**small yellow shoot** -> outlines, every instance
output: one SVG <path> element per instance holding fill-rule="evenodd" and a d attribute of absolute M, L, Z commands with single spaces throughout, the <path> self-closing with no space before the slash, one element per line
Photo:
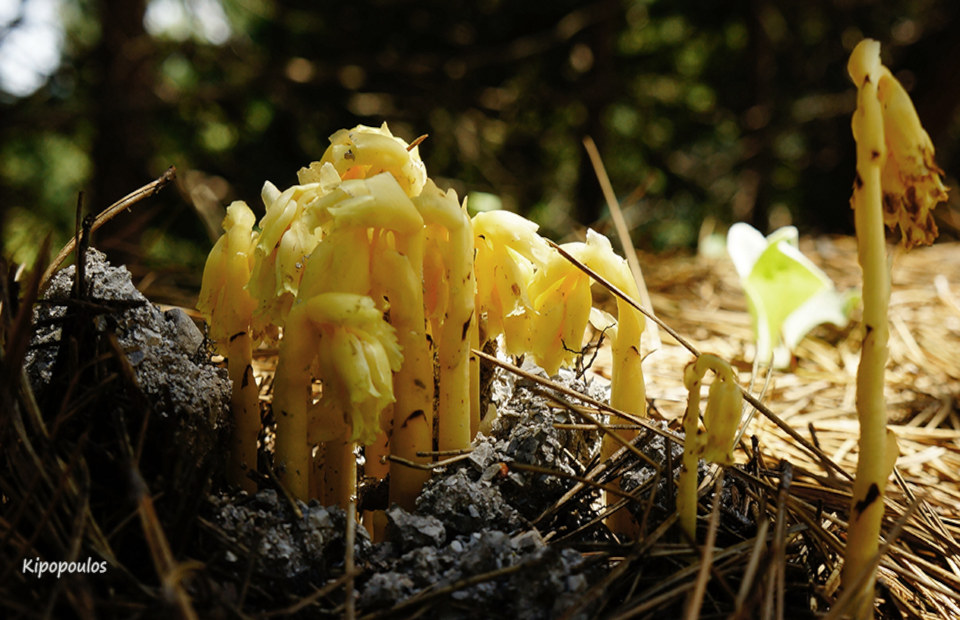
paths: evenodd
<path fill-rule="evenodd" d="M 536 317 L 532 332 L 530 349 L 535 358 L 548 374 L 554 374 L 561 364 L 567 363 L 578 352 L 592 307 L 589 276 L 555 251 L 544 267 L 536 274 L 530 287 Z M 612 340 L 611 407 L 642 417 L 646 415 L 645 386 L 641 365 L 640 340 L 645 324 L 643 316 L 629 304 L 618 298 L 617 303 L 618 313 L 616 326 L 607 332 Z M 562 249 L 633 299 L 639 299 L 637 285 L 625 260 L 615 254 L 608 239 L 589 229 L 586 242 L 565 244 Z M 607 522 L 612 531 L 626 537 L 636 537 L 637 527 L 628 511 L 622 510 L 611 515 Z M 622 446 L 621 442 L 605 435 L 601 450 L 601 458 L 609 458 Z M 636 430 L 622 429 L 615 432 L 621 439 L 629 441 L 636 435 Z"/>
<path fill-rule="evenodd" d="M 684 371 L 684 383 L 689 393 L 688 403 L 683 422 L 685 435 L 683 460 L 678 480 L 677 505 L 680 525 L 691 540 L 696 540 L 697 477 L 699 458 L 722 465 L 731 465 L 733 461 L 732 450 L 742 411 L 742 394 L 736 380 L 736 376 L 729 363 L 712 354 L 701 354 L 695 361 L 688 364 Z M 707 370 L 713 370 L 716 376 L 709 389 L 708 399 L 703 418 L 706 433 L 702 432 L 699 425 L 700 387 Z"/>

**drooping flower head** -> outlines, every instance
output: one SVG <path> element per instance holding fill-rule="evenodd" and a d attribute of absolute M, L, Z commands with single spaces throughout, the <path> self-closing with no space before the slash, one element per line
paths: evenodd
<path fill-rule="evenodd" d="M 475 261 L 478 315 L 484 317 L 485 339 L 490 340 L 503 333 L 507 352 L 517 356 L 526 350 L 527 334 L 525 320 L 534 314 L 533 301 L 528 291 L 536 270 L 545 263 L 550 255 L 549 245 L 537 234 L 538 225 L 516 214 L 505 211 L 479 212 L 472 220 L 476 256 Z"/>
<path fill-rule="evenodd" d="M 367 444 L 373 442 L 380 431 L 380 414 L 386 406 L 394 401 L 392 375 L 400 367 L 402 356 L 395 332 L 368 296 L 333 292 L 320 294 L 297 305 L 291 312 L 284 340 L 287 359 L 294 364 L 314 366 L 323 385 L 322 403 L 327 411 L 337 411 L 351 430 L 349 440 Z M 297 342 L 287 342 L 292 337 Z"/>
<path fill-rule="evenodd" d="M 385 123 L 378 128 L 362 125 L 349 129 L 339 130 L 330 137 L 330 145 L 319 162 L 315 162 L 300 172 L 301 179 L 310 177 L 325 163 L 332 164 L 343 180 L 368 178 L 384 172 L 389 172 L 397 181 L 409 197 L 417 196 L 422 190 L 427 180 L 426 168 L 419 155 L 417 146 L 412 147 L 402 139 L 393 135 Z"/>
<path fill-rule="evenodd" d="M 225 231 L 209 254 L 205 266 L 197 308 L 205 317 L 210 327 L 210 335 L 218 352 L 225 354 L 225 345 L 234 334 L 247 332 L 256 302 L 245 289 L 251 274 L 258 235 L 253 229 L 256 217 L 244 202 L 236 201 L 229 206 L 222 225 Z"/>

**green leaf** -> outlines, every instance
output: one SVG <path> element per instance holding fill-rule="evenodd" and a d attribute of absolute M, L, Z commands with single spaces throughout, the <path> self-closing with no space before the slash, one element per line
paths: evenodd
<path fill-rule="evenodd" d="M 737 223 L 730 228 L 727 238 L 727 249 L 740 277 L 753 321 L 757 348 L 757 359 L 782 369 L 789 364 L 790 353 L 814 326 L 829 322 L 843 328 L 847 324 L 850 311 L 860 298 L 855 291 L 838 292 L 828 276 L 798 250 L 798 230 L 792 226 L 779 229 L 766 238 L 749 224 Z"/>

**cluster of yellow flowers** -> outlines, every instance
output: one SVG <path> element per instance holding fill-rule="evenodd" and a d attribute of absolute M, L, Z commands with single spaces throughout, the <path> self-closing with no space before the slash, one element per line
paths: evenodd
<path fill-rule="evenodd" d="M 250 366 L 252 348 L 262 341 L 279 341 L 279 357 L 273 389 L 273 414 L 277 423 L 275 461 L 282 482 L 295 497 L 345 504 L 356 491 L 355 443 L 366 445 L 367 471 L 385 475 L 380 457 L 390 453 L 400 460 L 427 465 L 434 444 L 442 451 L 467 449 L 480 425 L 478 361 L 471 351 L 500 336 L 508 354 L 528 354 L 550 374 L 572 361 L 590 321 L 611 329 L 614 354 L 611 406 L 636 415 L 646 414 L 639 339 L 645 325 L 641 313 L 621 301 L 616 320 L 593 307 L 590 277 L 555 251 L 537 232 L 537 225 L 505 210 L 480 213 L 471 219 L 454 191 L 442 191 L 429 179 L 416 147 L 392 135 L 385 123 L 381 128 L 362 126 L 336 132 L 321 159 L 298 172 L 298 184 L 283 191 L 266 182 L 261 194 L 266 211 L 258 226 L 247 204 L 235 201 L 227 210 L 223 235 L 208 257 L 198 308 L 206 317 L 218 351 L 227 357 L 234 386 L 235 437 L 230 479 L 250 490 L 257 488 L 246 472 L 256 467 L 260 415 L 257 390 Z M 638 290 L 625 261 L 614 254 L 608 239 L 589 230 L 585 241 L 561 247 L 635 299 Z M 390 467 L 390 500 L 411 508 L 428 473 L 400 464 Z M 313 402 L 313 381 L 321 383 L 321 397 Z M 611 441 L 603 450 L 608 456 L 619 446 Z M 432 436 L 436 414 L 439 436 Z"/>

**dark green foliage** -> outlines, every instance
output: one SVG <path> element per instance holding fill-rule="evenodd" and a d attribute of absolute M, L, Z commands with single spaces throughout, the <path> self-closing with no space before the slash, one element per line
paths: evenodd
<path fill-rule="evenodd" d="M 69 235 L 76 192 L 85 188 L 95 211 L 157 176 L 172 163 L 180 172 L 180 192 L 159 197 L 101 235 L 98 246 L 132 257 L 200 266 L 227 201 L 242 197 L 257 211 L 260 185 L 268 179 L 282 187 L 295 182 L 295 170 L 323 153 L 327 136 L 338 128 L 386 121 L 407 140 L 429 132 L 421 151 L 431 173 L 462 193 L 482 191 L 499 195 L 505 207 L 533 216 L 554 236 L 568 234 L 577 222 L 601 227 L 605 207 L 580 141 L 587 134 L 596 139 L 640 246 L 654 249 L 694 244 L 703 218 L 750 221 L 762 229 L 791 219 L 809 231 L 850 232 L 852 219 L 847 204 L 853 172 L 853 142 L 848 128 L 854 93 L 844 73 L 847 54 L 863 35 L 880 39 L 889 63 L 908 87 L 936 144 L 940 165 L 954 178 L 957 156 L 960 53 L 953 31 L 960 8 L 950 0 L 774 2 L 759 0 L 719 3 L 655 0 L 524 2 L 407 0 L 334 3 L 219 0 L 233 28 L 228 42 L 216 45 L 199 34 L 151 35 L 142 25 L 148 0 L 82 0 L 63 11 L 66 42 L 62 66 L 41 90 L 27 98 L 0 96 L 0 190 L 6 251 L 26 259 L 38 229 Z"/>

